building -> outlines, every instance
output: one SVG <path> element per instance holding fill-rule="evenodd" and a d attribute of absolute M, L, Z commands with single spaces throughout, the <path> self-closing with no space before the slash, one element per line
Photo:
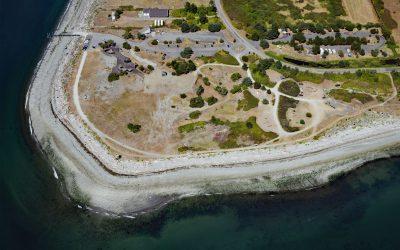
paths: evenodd
<path fill-rule="evenodd" d="M 168 18 L 169 16 L 169 11 L 168 9 L 150 8 L 146 8 L 141 12 L 139 13 L 139 17 L 152 18 Z"/>

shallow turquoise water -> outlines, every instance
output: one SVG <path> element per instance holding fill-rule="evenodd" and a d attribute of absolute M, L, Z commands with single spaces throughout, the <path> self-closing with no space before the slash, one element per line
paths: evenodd
<path fill-rule="evenodd" d="M 54 26 L 65 5 L 65 0 L 22 0 L 18 1 L 0 1 L 1 50 L 0 80 L 0 107 L 1 111 L 0 128 L 0 249 L 274 249 L 400 249 L 400 158 L 395 158 L 371 163 L 325 188 L 309 192 L 271 196 L 267 195 L 246 195 L 204 197 L 189 199 L 172 204 L 161 211 L 133 220 L 110 219 L 77 209 L 61 194 L 59 184 L 55 182 L 48 164 L 33 150 L 25 133 L 23 103 L 26 85 L 40 56 L 41 50 L 47 41 L 46 36 Z"/>

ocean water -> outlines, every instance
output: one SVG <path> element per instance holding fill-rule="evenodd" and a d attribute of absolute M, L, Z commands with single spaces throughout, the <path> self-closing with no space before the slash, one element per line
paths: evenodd
<path fill-rule="evenodd" d="M 367 164 L 362 168 L 324 188 L 314 191 L 275 195 L 252 195 L 212 196 L 186 199 L 172 204 L 160 211 L 134 219 L 119 219 L 104 217 L 77 208 L 63 196 L 59 185 L 52 176 L 51 167 L 37 152 L 28 136 L 23 110 L 24 95 L 31 76 L 47 41 L 47 35 L 54 27 L 66 4 L 66 0 L 22 0 L 10 1 L 0 0 L 0 32 L 1 36 L 0 85 L 0 249 L 188 249 L 400 249 L 400 158 L 380 160 Z"/>

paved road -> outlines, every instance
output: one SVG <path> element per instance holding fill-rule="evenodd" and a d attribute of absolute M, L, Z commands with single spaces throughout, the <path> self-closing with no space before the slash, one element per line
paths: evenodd
<path fill-rule="evenodd" d="M 249 52 L 255 53 L 257 55 L 261 58 L 267 58 L 274 59 L 266 55 L 262 50 L 258 49 L 246 38 L 242 36 L 238 31 L 231 23 L 229 18 L 223 9 L 221 2 L 221 0 L 215 0 L 215 5 L 217 9 L 218 15 L 221 20 L 224 24 L 226 28 L 230 31 L 237 41 L 238 42 L 243 44 L 247 48 Z M 358 70 L 357 68 L 335 69 L 322 69 L 318 68 L 304 67 L 285 62 L 282 62 L 283 65 L 292 68 L 297 69 L 300 71 L 307 71 L 320 74 L 327 73 L 335 73 L 339 74 L 344 73 L 354 73 Z M 393 71 L 400 71 L 400 67 L 386 67 L 382 68 L 362 68 L 368 70 L 375 70 L 379 73 L 384 73 Z"/>

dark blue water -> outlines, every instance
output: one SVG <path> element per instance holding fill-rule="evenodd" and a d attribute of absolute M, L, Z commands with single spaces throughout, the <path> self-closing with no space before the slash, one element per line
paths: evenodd
<path fill-rule="evenodd" d="M 26 0 L 10 1 L 0 0 L 1 63 L 0 68 L 0 225 L 0 249 L 275 249 L 400 249 L 400 159 L 396 158 L 374 162 L 324 188 L 317 191 L 278 195 L 273 197 L 266 195 L 248 195 L 205 197 L 189 199 L 174 203 L 162 210 L 135 220 L 128 220 L 105 218 L 73 207 L 62 194 L 50 171 L 50 167 L 33 148 L 25 134 L 23 104 L 26 87 L 47 40 L 47 35 L 54 27 L 66 4 L 66 0 Z"/>

